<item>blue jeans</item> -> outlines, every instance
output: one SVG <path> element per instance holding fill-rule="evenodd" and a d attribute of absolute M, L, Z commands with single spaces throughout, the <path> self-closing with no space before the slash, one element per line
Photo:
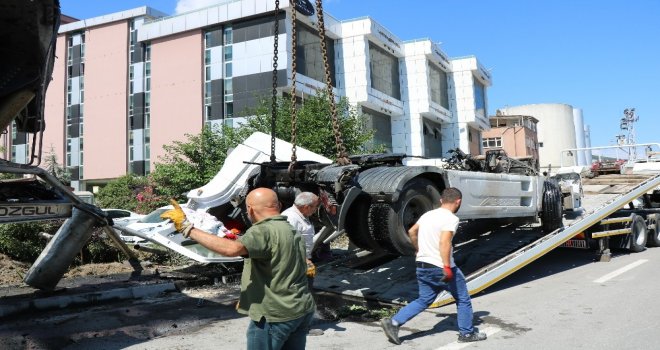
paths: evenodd
<path fill-rule="evenodd" d="M 305 349 L 306 343 L 306 338 L 314 312 L 311 312 L 299 318 L 290 321 L 269 323 L 263 318 L 258 322 L 251 320 L 247 330 L 247 350 L 301 350 Z"/>
<path fill-rule="evenodd" d="M 393 318 L 400 325 L 402 325 L 423 311 L 434 302 L 439 293 L 444 290 L 448 290 L 456 301 L 457 309 L 458 328 L 461 335 L 467 335 L 474 331 L 472 319 L 473 313 L 471 301 L 464 276 L 460 269 L 456 267 L 451 267 L 455 277 L 450 282 L 442 282 L 444 275 L 442 268 L 438 267 L 436 268 L 417 268 L 416 273 L 419 289 L 419 294 L 418 298 L 401 309 Z"/>

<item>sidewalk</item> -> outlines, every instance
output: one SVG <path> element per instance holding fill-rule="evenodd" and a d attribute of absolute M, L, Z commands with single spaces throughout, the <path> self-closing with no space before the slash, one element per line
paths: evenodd
<path fill-rule="evenodd" d="M 42 311 L 99 304 L 129 299 L 136 299 L 153 297 L 167 293 L 180 291 L 189 286 L 201 285 L 210 283 L 208 279 L 191 274 L 172 272 L 161 272 L 151 269 L 145 269 L 138 273 L 123 273 L 100 276 L 79 276 L 61 279 L 54 291 L 43 291 L 24 284 L 19 286 L 0 286 L 0 318 L 28 311 Z"/>

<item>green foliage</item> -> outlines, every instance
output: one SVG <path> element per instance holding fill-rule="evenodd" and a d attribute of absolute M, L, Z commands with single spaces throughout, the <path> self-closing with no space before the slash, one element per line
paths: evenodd
<path fill-rule="evenodd" d="M 158 208 L 169 204 L 169 197 L 163 195 L 159 195 L 154 188 L 156 185 L 153 184 L 150 177 L 150 183 L 137 196 L 138 200 L 138 204 L 134 211 L 143 214 L 147 214 Z"/>
<path fill-rule="evenodd" d="M 138 206 L 138 194 L 143 191 L 148 184 L 147 178 L 131 174 L 127 174 L 109 182 L 106 186 L 102 187 L 97 194 L 96 199 L 99 207 L 104 208 L 117 208 L 131 210 L 135 210 Z"/>
<path fill-rule="evenodd" d="M 40 236 L 41 232 L 54 235 L 64 222 L 63 220 L 56 220 L 52 221 L 44 221 L 21 223 L 0 224 L 0 252 L 15 260 L 29 263 L 34 262 L 46 246 L 48 242 L 45 238 Z M 106 262 L 121 261 L 125 258 L 121 252 L 107 239 L 100 228 L 95 228 L 90 239 L 83 247 L 81 251 L 74 259 L 73 264 L 78 265 L 86 263 L 101 263 Z"/>
<path fill-rule="evenodd" d="M 163 146 L 167 154 L 160 158 L 161 163 L 155 163 L 155 168 L 151 175 L 155 188 L 159 195 L 168 198 L 184 199 L 188 191 L 203 186 L 215 176 L 223 164 L 229 150 L 235 147 L 249 135 L 249 131 L 243 128 L 235 129 L 224 125 L 220 130 L 212 130 L 206 126 L 199 135 L 186 134 L 187 142 L 176 141 L 171 145 Z"/>
<path fill-rule="evenodd" d="M 319 96 L 308 95 L 297 107 L 296 135 L 297 145 L 332 159 L 336 158 L 336 147 L 331 115 L 331 107 L 327 94 L 321 92 Z M 374 132 L 365 128 L 365 115 L 361 114 L 357 109 L 349 104 L 347 98 L 341 98 L 336 104 L 339 129 L 342 135 L 342 140 L 348 154 L 374 153 L 384 151 L 381 146 L 369 147 L 368 143 L 373 139 Z M 255 109 L 247 112 L 251 116 L 244 127 L 252 131 L 259 131 L 270 134 L 271 124 L 271 118 L 272 100 L 263 98 Z M 291 141 L 292 127 L 291 99 L 287 98 L 278 98 L 277 103 L 276 137 L 287 141 Z"/>
<path fill-rule="evenodd" d="M 379 308 L 368 308 L 362 305 L 350 304 L 352 305 L 344 305 L 340 307 L 337 311 L 337 317 L 340 319 L 345 319 L 366 320 L 364 321 L 372 320 L 376 320 L 388 317 L 391 317 L 398 312 L 399 308 L 391 308 L 387 307 Z"/>
<path fill-rule="evenodd" d="M 270 134 L 271 122 L 271 100 L 264 98 L 255 109 L 246 111 L 250 116 L 245 123 L 235 128 L 223 125 L 218 131 L 205 127 L 199 135 L 186 134 L 186 141 L 176 141 L 164 147 L 166 154 L 160 158 L 149 178 L 150 182 L 140 193 L 144 198 L 138 205 L 138 212 L 145 213 L 160 206 L 166 205 L 169 198 L 174 198 L 180 201 L 184 201 L 188 192 L 207 183 L 215 176 L 222 166 L 229 150 L 235 147 L 255 131 L 259 131 Z M 334 160 L 336 153 L 335 140 L 330 112 L 331 108 L 327 96 L 322 93 L 318 96 L 307 96 L 297 108 L 297 145 Z M 373 138 L 373 131 L 365 129 L 365 116 L 349 105 L 348 100 L 342 97 L 337 103 L 338 122 L 345 148 L 349 155 L 354 154 L 383 152 L 383 146 L 371 147 L 367 146 Z M 277 98 L 278 117 L 276 123 L 276 138 L 291 141 L 291 102 L 289 98 Z"/>
<path fill-rule="evenodd" d="M 44 232 L 54 234 L 62 223 L 62 221 L 43 221 L 39 222 L 15 223 L 4 224 L 0 225 L 0 253 L 5 254 L 13 259 L 24 262 L 33 262 L 39 255 L 46 245 L 47 241 L 39 236 L 39 232 Z"/>

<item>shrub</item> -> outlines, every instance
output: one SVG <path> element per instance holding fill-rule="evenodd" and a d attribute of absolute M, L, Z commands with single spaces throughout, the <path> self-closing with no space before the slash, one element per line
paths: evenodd
<path fill-rule="evenodd" d="M 45 247 L 47 243 L 46 239 L 39 236 L 39 232 L 45 232 L 50 234 L 54 234 L 64 221 L 59 220 L 57 221 L 34 222 L 22 223 L 13 223 L 0 225 L 0 252 L 15 260 L 26 262 L 33 262 Z"/>
<path fill-rule="evenodd" d="M 97 204 L 102 208 L 116 208 L 130 210 L 135 210 L 139 205 L 138 194 L 144 190 L 148 183 L 147 177 L 137 176 L 132 174 L 128 174 L 111 181 L 100 189 L 97 195 Z"/>

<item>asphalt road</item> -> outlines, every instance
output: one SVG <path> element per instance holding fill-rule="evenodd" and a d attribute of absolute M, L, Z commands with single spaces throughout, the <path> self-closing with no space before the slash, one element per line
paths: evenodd
<path fill-rule="evenodd" d="M 400 334 L 404 344 L 398 346 L 388 343 L 377 322 L 338 321 L 319 324 L 325 335 L 308 337 L 308 349 L 560 349 L 655 349 L 660 347 L 659 319 L 660 305 L 654 301 L 660 287 L 660 279 L 656 271 L 660 263 L 660 247 L 635 254 L 620 253 L 607 263 L 592 263 L 593 253 L 584 251 L 557 249 L 473 298 L 475 324 L 490 335 L 487 341 L 470 344 L 456 344 L 456 306 L 450 305 L 424 312 L 403 327 Z M 3 349 L 159 349 L 244 349 L 247 319 L 234 311 L 235 289 L 220 289 L 209 288 L 184 294 L 175 293 L 152 299 L 121 302 L 103 306 L 19 316 L 3 320 L 0 325 L 0 341 Z"/>

